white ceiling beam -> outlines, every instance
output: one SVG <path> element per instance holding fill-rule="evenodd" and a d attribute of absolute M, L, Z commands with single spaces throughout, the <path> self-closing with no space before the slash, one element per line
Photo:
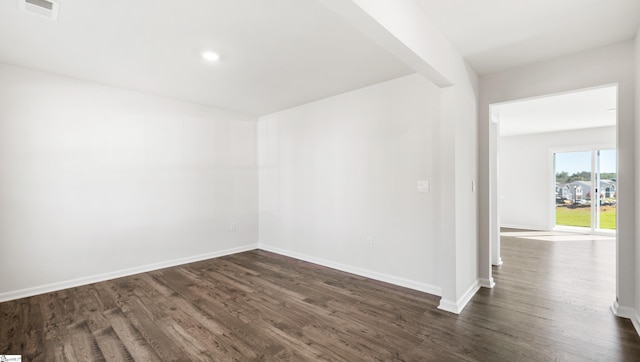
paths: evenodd
<path fill-rule="evenodd" d="M 449 48 L 449 43 L 426 18 L 419 7 L 410 1 L 396 1 L 344 0 L 320 0 L 318 1 L 342 17 L 359 30 L 418 72 L 425 76 L 435 84 L 441 87 L 452 86 L 453 82 L 436 64 L 443 46 Z M 415 16 L 411 18 L 405 17 L 409 13 Z M 425 28 L 432 30 L 424 32 Z M 415 34 L 420 34 L 417 38 Z"/>

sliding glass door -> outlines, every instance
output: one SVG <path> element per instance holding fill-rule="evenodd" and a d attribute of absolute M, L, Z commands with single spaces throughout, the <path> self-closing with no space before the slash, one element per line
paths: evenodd
<path fill-rule="evenodd" d="M 598 169 L 596 174 L 598 178 L 599 203 L 597 209 L 597 214 L 596 225 L 598 229 L 612 230 L 616 230 L 617 196 L 617 182 L 616 159 L 616 150 L 598 150 L 597 165 Z"/>
<path fill-rule="evenodd" d="M 617 184 L 616 161 L 616 150 L 591 150 L 590 151 L 568 152 L 558 152 L 553 154 L 554 160 L 555 216 L 555 227 L 583 228 L 593 231 L 616 229 Z"/>

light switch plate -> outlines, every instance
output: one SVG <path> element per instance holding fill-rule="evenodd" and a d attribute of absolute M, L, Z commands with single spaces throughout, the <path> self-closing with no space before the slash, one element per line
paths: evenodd
<path fill-rule="evenodd" d="M 430 192 L 430 184 L 428 180 L 418 180 L 417 183 L 417 191 L 420 192 Z"/>

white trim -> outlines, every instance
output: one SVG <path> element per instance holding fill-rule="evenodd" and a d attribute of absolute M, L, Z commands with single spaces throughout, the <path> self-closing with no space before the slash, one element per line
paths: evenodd
<path fill-rule="evenodd" d="M 243 246 L 199 255 L 160 262 L 132 268 L 85 277 L 28 288 L 10 292 L 0 293 L 0 302 L 4 302 L 8 301 L 66 289 L 94 283 L 156 270 L 219 257 L 257 249 L 258 244 L 250 244 L 252 245 Z"/>
<path fill-rule="evenodd" d="M 633 308 L 629 307 L 620 306 L 616 300 L 611 306 L 611 310 L 615 316 L 622 318 L 630 319 L 635 329 L 640 337 L 640 313 Z"/>
<path fill-rule="evenodd" d="M 639 336 L 640 336 L 640 312 L 636 311 L 633 314 L 632 318 L 630 318 Z"/>
<path fill-rule="evenodd" d="M 481 282 L 477 279 L 456 303 L 442 298 L 438 307 L 439 309 L 456 314 L 460 314 L 472 298 L 481 287 Z"/>
<path fill-rule="evenodd" d="M 547 231 L 549 230 L 545 227 L 541 226 L 522 225 L 510 224 L 504 224 L 500 225 L 500 228 L 521 229 L 523 230 L 538 231 Z"/>
<path fill-rule="evenodd" d="M 563 91 L 545 94 L 527 97 L 498 102 L 492 103 L 488 106 L 500 106 L 525 101 L 541 99 L 558 96 L 565 95 L 587 91 L 592 90 L 602 89 L 604 88 L 615 87 L 619 90 L 619 82 L 614 82 L 612 83 L 608 83 L 606 84 L 574 89 Z M 617 97 L 619 99 L 619 91 Z"/>
<path fill-rule="evenodd" d="M 364 277 L 376 280 L 419 291 L 438 296 L 442 296 L 442 289 L 439 287 L 416 281 L 364 269 L 323 259 L 262 244 L 260 244 L 259 249 L 319 265 Z"/>
<path fill-rule="evenodd" d="M 640 313 L 634 309 L 630 307 L 620 306 L 616 300 L 611 306 L 611 310 L 615 316 L 622 318 L 630 319 L 634 326 L 638 334 L 640 335 Z"/>
<path fill-rule="evenodd" d="M 611 236 L 613 237 L 617 236 L 617 230 L 599 229 L 593 229 L 589 227 L 582 227 L 570 226 L 561 225 L 554 227 L 552 231 L 564 232 L 579 233 L 579 234 L 592 235 Z"/>
<path fill-rule="evenodd" d="M 461 311 L 456 303 L 442 298 L 440 301 L 440 303 L 437 308 L 441 310 L 456 314 L 459 314 Z"/>
<path fill-rule="evenodd" d="M 494 288 L 495 284 L 494 280 L 492 277 L 488 279 L 484 278 L 480 278 L 478 281 L 479 285 L 484 288 L 488 288 L 490 289 Z"/>

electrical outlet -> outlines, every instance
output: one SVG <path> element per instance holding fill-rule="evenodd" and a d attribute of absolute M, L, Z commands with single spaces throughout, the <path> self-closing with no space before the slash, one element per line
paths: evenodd
<path fill-rule="evenodd" d="M 367 240 L 367 246 L 370 248 L 374 247 L 373 246 L 373 237 L 368 237 Z"/>
<path fill-rule="evenodd" d="M 418 180 L 417 183 L 417 191 L 420 192 L 430 192 L 430 184 L 428 180 Z"/>
<path fill-rule="evenodd" d="M 230 223 L 229 228 L 229 230 L 233 232 L 236 231 L 237 228 L 235 223 Z"/>

